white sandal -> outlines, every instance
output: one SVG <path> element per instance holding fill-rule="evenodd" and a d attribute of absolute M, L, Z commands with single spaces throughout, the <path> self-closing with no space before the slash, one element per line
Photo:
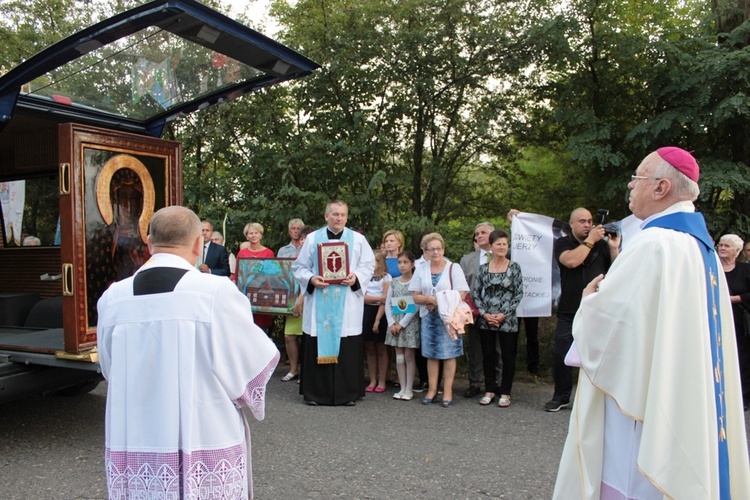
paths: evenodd
<path fill-rule="evenodd" d="M 486 393 L 481 399 L 480 397 L 479 404 L 482 405 L 487 405 L 491 404 L 494 400 L 495 399 L 495 395 L 494 393 Z M 491 396 L 486 395 L 491 394 Z"/>

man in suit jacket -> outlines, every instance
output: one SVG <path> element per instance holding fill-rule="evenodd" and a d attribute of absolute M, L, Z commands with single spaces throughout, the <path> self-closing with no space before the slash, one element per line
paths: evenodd
<path fill-rule="evenodd" d="M 210 241 L 213 235 L 213 225 L 205 219 L 202 223 L 203 251 L 202 255 L 199 259 L 200 265 L 199 270 L 204 273 L 210 273 L 216 275 L 230 277 L 230 270 L 228 254 L 224 246 Z"/>
<path fill-rule="evenodd" d="M 479 249 L 463 256 L 460 260 L 460 264 L 470 288 L 474 287 L 473 282 L 479 270 L 480 265 L 488 262 L 491 258 L 489 239 L 489 234 L 494 230 L 494 226 L 488 222 L 481 222 L 475 226 L 474 236 L 475 242 Z M 469 329 L 469 333 L 465 338 L 468 343 L 465 347 L 468 354 L 468 371 L 469 387 L 463 397 L 474 397 L 482 392 L 482 384 L 484 380 L 483 363 L 479 328 L 473 324 Z"/>

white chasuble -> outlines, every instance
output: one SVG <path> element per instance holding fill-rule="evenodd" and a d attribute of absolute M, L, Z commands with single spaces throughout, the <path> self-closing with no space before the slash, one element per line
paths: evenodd
<path fill-rule="evenodd" d="M 648 228 L 635 237 L 615 261 L 597 292 L 584 298 L 574 320 L 573 334 L 581 362 L 577 391 L 553 498 L 569 500 L 575 498 L 599 499 L 602 492 L 603 462 L 608 460 L 604 447 L 605 432 L 618 427 L 605 425 L 605 414 L 613 410 L 640 424 L 633 449 L 637 449 L 632 469 L 639 471 L 665 498 L 719 498 L 718 440 L 712 359 L 708 321 L 704 262 L 695 239 L 686 233 L 660 228 Z M 732 498 L 750 498 L 750 472 L 732 314 L 724 275 L 720 272 L 721 346 L 724 362 L 726 410 L 726 437 L 728 444 Z M 606 397 L 612 398 L 608 409 Z"/>

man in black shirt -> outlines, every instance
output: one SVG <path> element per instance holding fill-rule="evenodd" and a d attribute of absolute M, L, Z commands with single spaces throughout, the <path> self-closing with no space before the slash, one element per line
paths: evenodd
<path fill-rule="evenodd" d="M 552 400 L 545 404 L 545 410 L 551 412 L 570 407 L 570 396 L 572 388 L 572 368 L 565 365 L 564 359 L 573 341 L 572 332 L 573 319 L 580 304 L 583 288 L 598 275 L 606 273 L 619 252 L 620 236 L 608 236 L 605 240 L 605 231 L 602 225 L 593 226 L 592 214 L 586 208 L 577 208 L 571 214 L 570 220 L 571 234 L 556 240 L 553 249 L 554 256 L 560 266 L 561 294 L 558 306 L 553 359 L 553 376 L 555 388 Z"/>

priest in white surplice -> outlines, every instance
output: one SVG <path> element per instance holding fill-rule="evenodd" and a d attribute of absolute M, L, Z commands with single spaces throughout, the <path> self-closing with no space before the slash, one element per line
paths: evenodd
<path fill-rule="evenodd" d="M 264 419 L 265 387 L 279 359 L 279 353 L 274 344 L 253 321 L 249 302 L 229 279 L 200 272 L 194 267 L 203 247 L 200 221 L 194 213 L 186 208 L 174 206 L 160 209 L 151 220 L 148 241 L 151 258 L 132 277 L 113 284 L 98 302 L 98 348 L 102 372 L 108 383 L 105 432 L 106 448 L 105 459 L 109 498 L 178 498 L 243 499 L 252 498 L 251 462 L 249 428 L 240 407 L 247 406 L 257 420 Z"/>
<path fill-rule="evenodd" d="M 303 348 L 300 392 L 307 404 L 314 405 L 354 405 L 357 399 L 365 395 L 364 372 L 361 336 L 364 306 L 364 292 L 372 276 L 375 265 L 374 254 L 366 239 L 360 234 L 346 227 L 348 216 L 348 206 L 343 201 L 333 201 L 327 204 L 325 215 L 327 226 L 309 234 L 292 267 L 295 278 L 304 292 L 305 304 L 303 315 Z M 348 243 L 349 273 L 341 284 L 331 284 L 324 282 L 318 261 L 318 245 L 332 241 Z"/>
<path fill-rule="evenodd" d="M 750 498 L 750 471 L 731 307 L 726 282 L 703 219 L 691 203 L 698 197 L 699 166 L 691 154 L 679 148 L 666 147 L 649 154 L 639 166 L 629 185 L 631 212 L 643 221 L 643 231 L 634 237 L 611 267 L 605 279 L 600 276 L 587 287 L 573 325 L 574 346 L 569 355 L 581 367 L 573 412 L 558 474 L 554 497 L 558 499 L 699 499 Z"/>

